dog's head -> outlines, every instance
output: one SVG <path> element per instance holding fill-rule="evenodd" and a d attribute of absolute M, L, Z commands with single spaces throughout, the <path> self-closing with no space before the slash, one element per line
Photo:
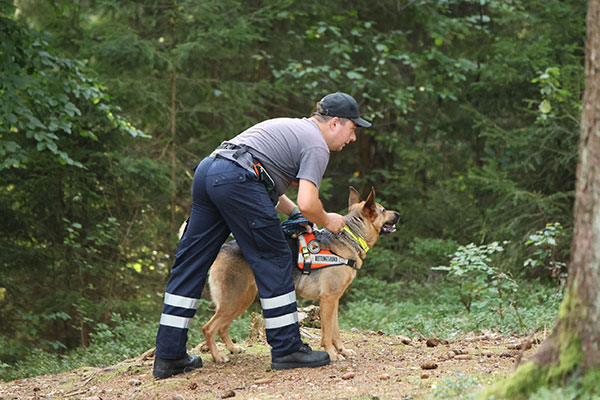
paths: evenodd
<path fill-rule="evenodd" d="M 380 233 L 391 233 L 396 231 L 396 224 L 399 219 L 399 213 L 395 211 L 387 210 L 380 204 L 375 201 L 375 190 L 372 188 L 366 200 L 362 200 L 356 188 L 350 187 L 349 200 L 349 215 L 353 218 L 358 218 L 362 221 L 364 226 L 363 230 L 363 234 L 368 241 L 375 241 Z"/>

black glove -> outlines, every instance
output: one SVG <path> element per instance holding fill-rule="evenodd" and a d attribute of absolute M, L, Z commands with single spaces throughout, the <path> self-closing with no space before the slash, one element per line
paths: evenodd
<path fill-rule="evenodd" d="M 288 219 L 282 223 L 282 229 L 285 235 L 294 237 L 302 233 L 306 233 L 306 227 L 300 224 L 307 224 L 314 225 L 309 221 L 299 212 L 295 212 L 290 215 Z"/>

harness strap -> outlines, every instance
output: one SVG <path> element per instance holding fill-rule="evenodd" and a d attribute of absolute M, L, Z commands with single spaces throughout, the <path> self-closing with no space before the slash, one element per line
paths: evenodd
<path fill-rule="evenodd" d="M 308 262 L 306 260 L 301 254 L 298 254 L 298 263 L 305 263 L 302 272 L 308 274 L 311 272 L 305 272 L 305 268 L 308 266 L 310 271 L 311 264 L 320 264 L 324 265 L 318 268 L 322 268 L 332 266 L 347 265 L 355 269 L 355 260 L 348 260 L 341 257 L 332 252 L 329 254 L 310 254 Z"/>
<path fill-rule="evenodd" d="M 310 274 L 312 261 L 311 255 L 308 249 L 307 243 L 303 233 L 297 236 L 300 243 L 301 252 L 298 255 L 298 266 L 301 262 L 303 263 L 302 274 Z"/>
<path fill-rule="evenodd" d="M 348 260 L 341 257 L 329 250 L 322 250 L 316 254 L 311 253 L 308 247 L 304 234 L 300 234 L 298 238 L 300 246 L 300 250 L 297 261 L 299 267 L 304 275 L 307 275 L 311 273 L 311 269 L 323 268 L 342 265 L 347 265 L 354 269 L 358 270 L 355 260 Z"/>
<path fill-rule="evenodd" d="M 348 232 L 354 240 L 358 243 L 365 253 L 366 254 L 370 249 L 370 248 L 364 238 L 361 237 L 356 235 L 346 224 L 344 227 L 344 231 Z"/>

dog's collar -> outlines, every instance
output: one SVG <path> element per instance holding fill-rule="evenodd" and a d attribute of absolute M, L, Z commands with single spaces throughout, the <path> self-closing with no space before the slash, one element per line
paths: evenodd
<path fill-rule="evenodd" d="M 361 237 L 355 234 L 347 225 L 344 226 L 344 231 L 348 232 L 354 240 L 358 243 L 365 253 L 366 254 L 370 249 L 370 248 L 364 238 Z"/>

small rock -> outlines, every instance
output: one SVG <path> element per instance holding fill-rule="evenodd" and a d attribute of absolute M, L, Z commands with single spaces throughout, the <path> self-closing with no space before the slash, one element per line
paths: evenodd
<path fill-rule="evenodd" d="M 411 338 L 401 335 L 397 335 L 398 339 L 404 344 L 411 344 L 412 342 Z"/>
<path fill-rule="evenodd" d="M 440 341 L 436 338 L 428 338 L 426 342 L 427 347 L 435 347 L 439 345 L 440 343 Z"/>
<path fill-rule="evenodd" d="M 470 360 L 472 358 L 471 355 L 467 354 L 459 354 L 454 357 L 454 359 L 459 360 Z"/>
<path fill-rule="evenodd" d="M 456 353 L 452 351 L 447 351 L 449 352 L 444 353 L 441 355 L 439 357 L 440 360 L 448 360 L 454 358 L 456 355 Z"/>
<path fill-rule="evenodd" d="M 470 352 L 467 350 L 461 349 L 455 348 L 457 349 L 451 349 L 451 351 L 452 351 L 457 355 L 467 354 Z"/>
<path fill-rule="evenodd" d="M 424 372 L 421 376 L 421 379 L 427 379 L 429 378 L 429 374 L 425 373 Z"/>
<path fill-rule="evenodd" d="M 171 400 L 184 400 L 184 397 L 182 395 L 178 394 L 174 394 L 171 396 Z"/>
<path fill-rule="evenodd" d="M 435 362 L 431 361 L 425 361 L 420 365 L 421 369 L 428 370 L 436 369 L 438 366 Z"/>
<path fill-rule="evenodd" d="M 128 382 L 129 385 L 134 386 L 138 386 L 142 384 L 142 382 L 140 380 L 136 379 L 130 379 Z"/>
<path fill-rule="evenodd" d="M 351 332 L 358 333 L 360 332 L 358 329 L 353 327 L 353 328 L 350 329 Z"/>
<path fill-rule="evenodd" d="M 355 373 L 353 372 L 348 372 L 344 374 L 340 377 L 344 380 L 348 380 L 351 379 L 355 377 Z"/>
<path fill-rule="evenodd" d="M 229 391 L 225 391 L 220 397 L 221 398 L 228 398 L 235 397 L 236 393 L 232 390 L 227 390 Z"/>
<path fill-rule="evenodd" d="M 392 377 L 389 374 L 385 373 L 384 373 L 379 376 L 380 381 L 381 380 L 388 380 Z"/>
<path fill-rule="evenodd" d="M 272 380 L 267 378 L 261 378 L 263 379 L 259 379 L 254 382 L 256 385 L 260 385 L 267 384 L 272 382 Z"/>

